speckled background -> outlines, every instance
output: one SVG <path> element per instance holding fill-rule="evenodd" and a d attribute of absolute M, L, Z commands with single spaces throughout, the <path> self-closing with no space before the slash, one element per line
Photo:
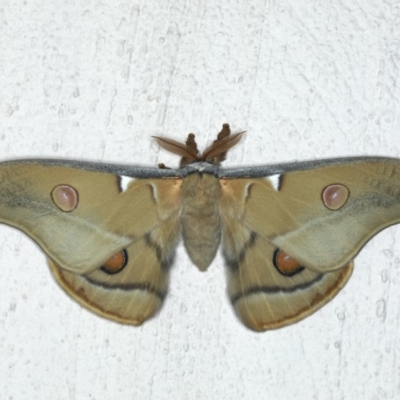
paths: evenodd
<path fill-rule="evenodd" d="M 159 162 L 177 166 L 178 158 L 159 149 L 150 136 L 156 134 L 182 140 L 188 132 L 195 132 L 202 147 L 209 143 L 225 121 L 230 123 L 234 131 L 248 130 L 245 140 L 231 152 L 225 166 L 247 165 L 354 155 L 400 156 L 400 1 L 272 1 L 136 1 L 64 1 L 3 0 L 0 5 L 0 159 L 35 157 L 65 158 L 155 166 Z M 355 272 L 348 285 L 332 302 L 316 314 L 289 328 L 258 334 L 245 329 L 235 317 L 226 296 L 223 262 L 219 255 L 206 274 L 198 273 L 180 245 L 171 278 L 171 291 L 159 316 L 139 328 L 123 326 L 101 319 L 78 306 L 59 289 L 50 276 L 43 254 L 32 241 L 16 230 L 0 226 L 0 399 L 88 399 L 283 399 L 400 399 L 400 227 L 389 228 L 369 243 L 357 258 Z"/>

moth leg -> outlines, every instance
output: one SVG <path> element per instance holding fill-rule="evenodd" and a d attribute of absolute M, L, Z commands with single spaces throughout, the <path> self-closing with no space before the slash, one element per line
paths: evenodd
<path fill-rule="evenodd" d="M 50 269 L 59 285 L 77 302 L 100 316 L 122 323 L 134 325 L 140 325 L 146 320 L 154 316 L 161 307 L 167 292 L 169 271 L 173 261 L 175 248 L 179 235 L 179 226 L 175 218 L 163 223 L 163 226 L 138 239 L 125 249 L 115 255 L 104 265 L 87 274 L 76 274 L 61 268 L 51 260 L 49 260 Z"/>
<path fill-rule="evenodd" d="M 237 315 L 247 327 L 256 331 L 261 331 L 279 328 L 296 322 L 315 312 L 333 298 L 343 287 L 351 275 L 353 267 L 352 262 L 335 272 L 323 273 L 317 272 L 304 268 L 271 244 L 268 240 L 238 224 L 231 232 L 232 223 L 223 230 L 223 244 L 228 273 L 228 295 Z"/>

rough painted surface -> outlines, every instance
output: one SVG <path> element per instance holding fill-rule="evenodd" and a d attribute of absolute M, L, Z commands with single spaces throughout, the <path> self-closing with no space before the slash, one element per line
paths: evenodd
<path fill-rule="evenodd" d="M 242 165 L 355 155 L 400 156 L 400 4 L 395 1 L 231 1 L 213 2 L 197 1 L 114 1 L 79 3 L 71 1 L 4 1 L 0 6 L 0 158 L 53 157 L 153 165 L 160 162 L 176 166 L 177 158 L 158 149 L 149 136 L 156 134 L 182 139 L 189 131 L 197 133 L 199 142 L 208 145 L 224 122 L 230 122 L 234 131 L 249 130 L 244 142 L 232 151 L 226 165 Z M 0 230 L 0 368 L 1 398 L 8 399 L 262 399 L 400 399 L 400 227 L 389 229 L 370 242 L 357 258 L 355 272 L 345 290 L 320 312 L 296 325 L 260 335 L 247 330 L 236 319 L 227 300 L 221 257 L 216 259 L 205 275 L 198 272 L 180 247 L 172 276 L 170 294 L 159 317 L 139 328 L 122 326 L 97 318 L 71 301 L 54 283 L 38 248 L 19 232 L 2 226 Z"/>

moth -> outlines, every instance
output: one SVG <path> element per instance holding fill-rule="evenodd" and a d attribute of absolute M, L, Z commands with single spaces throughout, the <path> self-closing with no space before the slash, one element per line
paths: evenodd
<path fill-rule="evenodd" d="M 100 316 L 125 324 L 139 325 L 156 314 L 161 307 L 167 293 L 169 271 L 172 265 L 176 246 L 181 238 L 192 262 L 203 272 L 208 268 L 221 245 L 226 264 L 229 299 L 237 315 L 246 326 L 256 331 L 279 328 L 298 321 L 313 313 L 333 298 L 345 285 L 352 273 L 354 258 L 367 241 L 384 228 L 400 221 L 400 160 L 374 157 L 343 158 L 265 166 L 225 169 L 219 168 L 228 150 L 239 142 L 244 132 L 231 135 L 229 125 L 225 123 L 216 140 L 200 155 L 193 133 L 189 134 L 185 144 L 156 136 L 161 147 L 182 157 L 179 169 L 141 167 L 58 160 L 21 160 L 0 163 L 0 221 L 19 229 L 31 237 L 47 255 L 51 271 L 58 284 L 77 302 Z"/>

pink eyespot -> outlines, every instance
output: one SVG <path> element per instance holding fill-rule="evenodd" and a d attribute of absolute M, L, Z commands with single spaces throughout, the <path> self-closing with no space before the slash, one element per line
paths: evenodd
<path fill-rule="evenodd" d="M 77 207 L 78 201 L 78 194 L 76 190 L 72 187 L 67 185 L 60 185 L 55 187 L 51 193 L 51 196 L 54 203 L 60 210 L 65 212 L 69 212 L 73 210 Z"/>
<path fill-rule="evenodd" d="M 336 211 L 343 207 L 346 203 L 349 197 L 350 193 L 349 189 L 345 186 L 341 184 L 332 184 L 325 187 L 322 193 L 322 199 L 324 204 L 328 209 Z"/>

